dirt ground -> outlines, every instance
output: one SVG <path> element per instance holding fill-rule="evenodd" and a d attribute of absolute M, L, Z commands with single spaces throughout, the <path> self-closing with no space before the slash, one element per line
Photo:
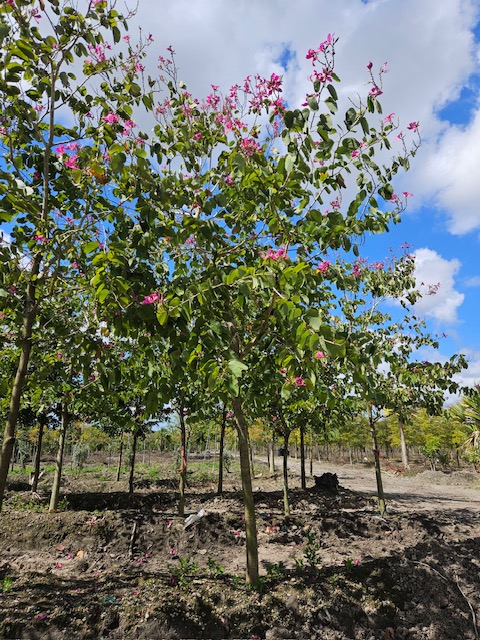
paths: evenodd
<path fill-rule="evenodd" d="M 172 473 L 144 474 L 137 483 L 135 496 L 126 493 L 126 482 L 114 483 L 112 472 L 66 475 L 63 489 L 65 510 L 50 515 L 44 510 L 50 481 L 47 474 L 37 497 L 32 499 L 21 476 L 11 481 L 0 523 L 0 638 L 57 639 L 63 638 L 154 639 L 281 639 L 478 640 L 480 616 L 480 479 L 475 473 L 464 471 L 383 474 L 389 514 L 381 519 L 376 510 L 374 469 L 364 465 L 315 464 L 313 473 L 337 472 L 341 486 L 338 492 L 317 488 L 309 477 L 307 491 L 299 490 L 299 462 L 293 459 L 289 461 L 292 515 L 284 518 L 280 473 L 273 477 L 259 460 L 256 466 L 254 483 L 262 580 L 258 591 L 244 588 L 245 544 L 240 483 L 236 473 L 226 474 L 224 495 L 218 498 L 213 475 L 201 482 L 191 475 L 186 515 L 203 511 L 203 516 L 189 527 L 176 515 L 177 489 Z"/>

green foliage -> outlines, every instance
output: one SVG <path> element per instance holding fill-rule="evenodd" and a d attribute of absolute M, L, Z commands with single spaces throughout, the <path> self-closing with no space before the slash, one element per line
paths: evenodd
<path fill-rule="evenodd" d="M 207 560 L 207 567 L 209 575 L 212 578 L 217 578 L 224 575 L 225 570 L 223 566 L 217 564 L 215 560 L 211 557 L 209 556 Z"/>
<path fill-rule="evenodd" d="M 13 579 L 8 576 L 5 576 L 2 581 L 1 585 L 1 589 L 2 593 L 6 594 L 12 591 L 13 587 Z"/>
<path fill-rule="evenodd" d="M 170 569 L 173 579 L 173 584 L 183 589 L 187 589 L 189 588 L 197 573 L 199 568 L 197 563 L 192 558 L 186 557 L 179 557 L 178 560 L 179 564 L 175 566 L 171 566 Z"/>

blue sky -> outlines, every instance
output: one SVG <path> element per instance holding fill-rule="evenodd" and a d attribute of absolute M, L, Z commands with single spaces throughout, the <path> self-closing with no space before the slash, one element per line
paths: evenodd
<path fill-rule="evenodd" d="M 213 83 L 225 89 L 252 74 L 282 73 L 287 101 L 299 105 L 307 89 L 309 68 L 304 56 L 309 48 L 316 48 L 330 32 L 338 36 L 336 70 L 342 80 L 341 91 L 345 95 L 364 94 L 367 80 L 366 65 L 371 60 L 377 69 L 387 62 L 382 103 L 385 114 L 395 112 L 403 129 L 412 121 L 420 121 L 423 142 L 409 172 L 401 176 L 395 190 L 414 193 L 401 224 L 393 227 L 390 234 L 368 238 L 363 254 L 370 259 L 380 259 L 407 241 L 417 257 L 418 282 L 441 285 L 437 295 L 424 298 L 418 310 L 433 331 L 447 334 L 437 355 L 440 359 L 461 351 L 470 358 L 470 369 L 461 379 L 464 384 L 480 382 L 480 334 L 477 329 L 480 295 L 480 6 L 477 0 L 303 0 L 191 0 L 139 0 L 136 24 L 155 37 L 154 51 L 158 54 L 171 44 L 175 50 L 181 77 L 195 96 L 205 96 Z"/>

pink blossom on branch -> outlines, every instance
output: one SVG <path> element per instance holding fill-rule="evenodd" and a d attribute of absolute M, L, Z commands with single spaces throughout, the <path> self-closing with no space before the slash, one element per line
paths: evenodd
<path fill-rule="evenodd" d="M 161 304 L 163 301 L 163 297 L 159 295 L 159 293 L 158 292 L 154 292 L 144 297 L 144 300 L 140 303 L 146 305 L 153 304 L 158 301 Z"/>
<path fill-rule="evenodd" d="M 105 116 L 103 116 L 103 120 L 109 124 L 113 124 L 119 121 L 120 119 L 120 117 L 116 114 L 111 112 Z"/>
<path fill-rule="evenodd" d="M 328 270 L 331 265 L 331 262 L 327 260 L 325 260 L 320 263 L 317 268 L 322 274 L 325 274 Z"/>
<path fill-rule="evenodd" d="M 303 377 L 299 376 L 298 376 L 294 378 L 295 386 L 300 387 L 305 387 L 306 385 L 306 383 Z"/>

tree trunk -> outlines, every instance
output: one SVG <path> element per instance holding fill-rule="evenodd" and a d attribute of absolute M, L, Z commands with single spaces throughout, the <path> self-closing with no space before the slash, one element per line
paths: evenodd
<path fill-rule="evenodd" d="M 117 468 L 116 478 L 116 482 L 120 481 L 123 453 L 124 441 L 123 432 L 120 437 L 120 443 L 119 456 Z"/>
<path fill-rule="evenodd" d="M 218 480 L 217 491 L 217 495 L 223 495 L 223 480 L 224 458 L 224 445 L 227 417 L 226 419 L 227 413 L 225 406 L 222 411 L 222 416 L 220 433 L 219 452 Z"/>
<path fill-rule="evenodd" d="M 401 450 L 402 460 L 403 466 L 406 471 L 410 469 L 409 461 L 408 450 L 405 438 L 404 429 L 404 425 L 402 420 L 399 416 L 398 421 L 398 425 L 400 438 Z"/>
<path fill-rule="evenodd" d="M 300 427 L 300 455 L 301 463 L 300 461 L 301 481 L 301 486 L 302 490 L 306 490 L 306 480 L 305 457 L 305 451 L 304 432 L 305 428 L 303 424 Z"/>
<path fill-rule="evenodd" d="M 187 470 L 187 447 L 186 428 L 184 416 L 184 409 L 182 403 L 179 413 L 181 433 L 181 466 L 179 470 L 179 497 L 178 512 L 180 517 L 184 517 L 185 513 L 185 497 Z"/>
<path fill-rule="evenodd" d="M 287 429 L 284 433 L 283 448 L 283 487 L 284 509 L 284 515 L 289 517 L 290 513 L 289 497 L 288 482 L 288 449 L 289 437 L 290 433 Z"/>
<path fill-rule="evenodd" d="M 61 411 L 61 424 L 58 449 L 56 461 L 56 465 L 49 508 L 49 512 L 55 512 L 58 506 L 62 473 L 66 436 L 70 418 L 65 400 Z"/>
<path fill-rule="evenodd" d="M 20 354 L 16 372 L 10 396 L 9 410 L 4 431 L 2 448 L 0 456 L 0 511 L 2 507 L 9 467 L 15 442 L 15 432 L 20 406 L 21 398 L 32 347 L 32 330 L 37 312 L 36 292 L 37 280 L 42 259 L 41 254 L 35 254 L 30 275 L 30 280 L 27 286 L 25 309 L 21 337 Z"/>
<path fill-rule="evenodd" d="M 259 583 L 259 571 L 258 544 L 255 509 L 252 485 L 252 479 L 250 461 L 250 453 L 248 429 L 240 399 L 237 395 L 233 400 L 232 404 L 237 428 L 243 496 L 245 520 L 246 546 L 246 585 L 253 587 L 257 587 Z"/>
<path fill-rule="evenodd" d="M 129 494 L 134 494 L 134 474 L 136 453 L 138 438 L 138 431 L 135 427 L 133 434 L 132 445 L 131 449 L 130 462 L 129 479 L 128 483 L 129 489 Z"/>
<path fill-rule="evenodd" d="M 369 422 L 374 448 L 374 453 L 375 469 L 377 489 L 379 512 L 382 517 L 386 514 L 386 504 L 384 495 L 379 453 L 377 436 L 375 424 L 371 407 L 369 407 Z"/>
<path fill-rule="evenodd" d="M 313 477 L 313 445 L 310 445 L 309 448 L 309 465 L 310 477 Z"/>
<path fill-rule="evenodd" d="M 40 475 L 41 457 L 42 446 L 43 438 L 45 423 L 43 419 L 40 419 L 38 424 L 39 428 L 37 439 L 37 447 L 35 457 L 34 466 L 34 470 L 32 479 L 31 490 L 33 494 L 37 492 L 39 476 Z"/>
<path fill-rule="evenodd" d="M 275 468 L 275 440 L 274 435 L 272 435 L 272 439 L 270 443 L 270 450 L 271 456 L 270 454 L 269 469 L 271 474 L 274 474 L 276 469 Z"/>

